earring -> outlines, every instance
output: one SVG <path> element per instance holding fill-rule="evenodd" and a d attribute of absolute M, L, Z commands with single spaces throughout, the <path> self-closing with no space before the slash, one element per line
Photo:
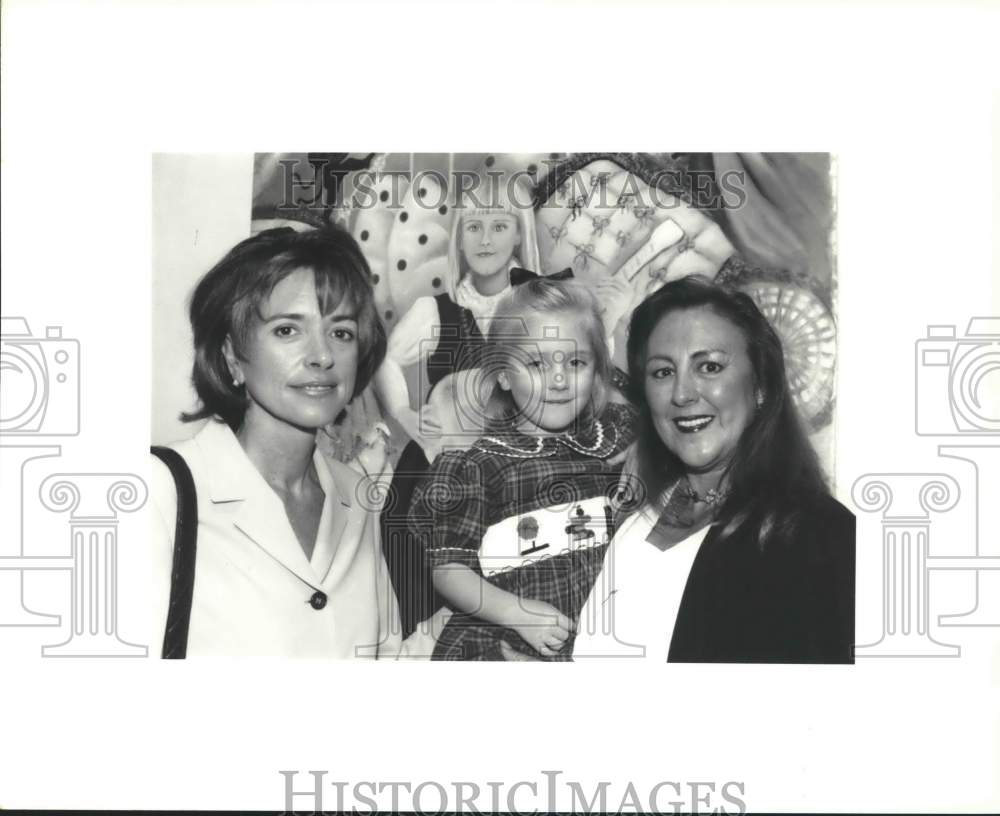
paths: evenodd
<path fill-rule="evenodd" d="M 234 387 L 239 388 L 243 385 L 242 384 L 238 379 L 234 377 L 232 383 Z"/>
<path fill-rule="evenodd" d="M 764 402 L 764 397 L 761 391 L 756 391 L 756 404 L 757 408 L 761 408 Z"/>

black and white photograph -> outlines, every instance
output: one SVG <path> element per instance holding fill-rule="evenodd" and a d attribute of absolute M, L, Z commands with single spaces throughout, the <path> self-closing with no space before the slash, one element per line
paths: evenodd
<path fill-rule="evenodd" d="M 983 3 L 532 3 L 90 0 L 7 0 L 0 7 L 0 811 L 7 813 L 996 813 L 1000 808 L 1000 301 L 1000 9 Z"/>
<path fill-rule="evenodd" d="M 836 347 L 833 159 L 829 154 L 593 153 L 393 154 L 255 154 L 251 206 L 243 213 L 241 238 L 205 272 L 180 257 L 154 263 L 154 370 L 166 386 L 153 398 L 154 453 L 166 459 L 154 469 L 156 610 L 164 635 L 162 655 L 378 656 L 454 660 L 560 660 L 626 657 L 687 662 L 853 663 L 855 534 L 853 514 L 834 499 L 827 474 L 834 455 Z M 192 215 L 183 196 L 199 198 L 200 156 L 158 155 L 153 158 L 157 248 L 173 254 Z M 216 240 L 214 211 L 196 226 L 202 241 Z M 193 496 L 176 476 L 186 466 L 193 476 Z M 159 447 L 176 434 L 186 438 L 166 453 Z"/>

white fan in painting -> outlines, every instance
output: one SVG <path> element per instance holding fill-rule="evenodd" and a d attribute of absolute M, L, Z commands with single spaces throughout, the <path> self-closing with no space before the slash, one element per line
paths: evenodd
<path fill-rule="evenodd" d="M 805 421 L 815 430 L 829 423 L 833 401 L 836 353 L 836 327 L 832 316 L 820 298 L 804 286 L 782 281 L 755 280 L 741 284 L 739 288 L 751 296 L 777 332 L 783 344 L 787 376 L 792 394 Z"/>

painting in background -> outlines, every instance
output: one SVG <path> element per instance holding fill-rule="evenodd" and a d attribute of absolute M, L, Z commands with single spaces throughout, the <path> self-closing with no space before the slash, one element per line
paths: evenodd
<path fill-rule="evenodd" d="M 836 344 L 834 312 L 836 282 L 833 247 L 834 207 L 830 154 L 815 153 L 539 153 L 535 154 L 263 153 L 254 157 L 253 231 L 281 225 L 304 230 L 332 222 L 346 227 L 360 244 L 371 266 L 378 309 L 390 334 L 419 299 L 438 296 L 448 289 L 450 238 L 461 193 L 482 177 L 517 178 L 529 194 L 541 275 L 571 267 L 575 277 L 591 285 L 609 277 L 627 279 L 632 303 L 615 330 L 614 363 L 624 370 L 624 331 L 631 308 L 664 282 L 697 273 L 748 291 L 782 336 L 794 395 L 828 473 L 833 476 L 832 430 Z M 332 454 L 346 461 L 370 445 L 375 421 L 383 419 L 393 428 L 389 456 L 395 463 L 407 438 L 369 392 L 331 439 Z M 405 372 L 412 408 L 418 409 L 426 397 L 426 379 L 414 364 Z"/>

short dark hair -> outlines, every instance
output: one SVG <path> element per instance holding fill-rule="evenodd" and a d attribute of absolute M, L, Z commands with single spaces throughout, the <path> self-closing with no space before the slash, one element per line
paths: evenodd
<path fill-rule="evenodd" d="M 659 323 L 670 313 L 704 307 L 736 326 L 744 337 L 753 372 L 754 388 L 761 405 L 742 434 L 726 473 L 730 493 L 717 518 L 727 535 L 746 524 L 755 525 L 758 541 L 762 546 L 772 533 L 793 529 L 814 501 L 829 494 L 818 459 L 804 429 L 788 385 L 781 339 L 749 295 L 714 283 L 697 275 L 669 282 L 641 303 L 632 313 L 627 344 L 630 397 L 640 412 L 640 428 L 637 455 L 640 476 L 650 497 L 655 497 L 686 470 L 680 460 L 668 449 L 655 430 L 645 392 L 645 367 L 649 338 Z"/>
<path fill-rule="evenodd" d="M 371 271 L 356 241 L 342 228 L 330 226 L 302 232 L 287 227 L 263 231 L 237 244 L 199 281 L 191 297 L 189 313 L 194 336 L 195 359 L 191 378 L 201 404 L 195 411 L 181 414 L 183 422 L 217 416 L 235 430 L 242 424 L 246 408 L 245 389 L 235 386 L 224 353 L 225 340 L 230 337 L 236 354 L 241 356 L 256 320 L 262 319 L 260 308 L 276 285 L 298 269 L 312 270 L 321 312 L 328 315 L 345 299 L 355 308 L 357 318 L 359 351 L 358 369 L 351 399 L 363 391 L 384 359 L 387 344 L 386 333 L 375 308 Z"/>

